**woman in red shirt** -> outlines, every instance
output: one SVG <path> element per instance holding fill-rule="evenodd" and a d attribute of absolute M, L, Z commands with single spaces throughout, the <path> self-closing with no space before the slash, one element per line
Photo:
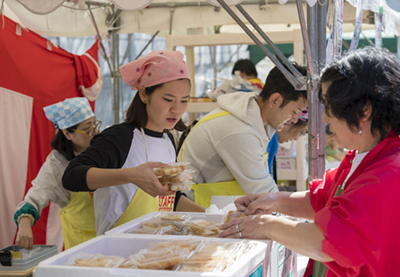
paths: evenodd
<path fill-rule="evenodd" d="M 398 220 L 400 185 L 400 61 L 388 51 L 367 47 L 347 54 L 341 59 L 328 66 L 321 75 L 319 97 L 321 102 L 325 104 L 324 122 L 329 124 L 335 140 L 343 147 L 350 150 L 337 169 L 327 171 L 322 179 L 310 181 L 310 191 L 293 192 L 280 192 L 276 194 L 253 194 L 244 196 L 236 201 L 237 210 L 245 210 L 247 214 L 259 214 L 233 220 L 223 225 L 221 237 L 268 239 L 276 241 L 297 252 L 315 260 L 313 268 L 304 276 L 398 276 L 400 272 L 397 253 L 400 248 L 400 237 L 397 233 L 400 228 L 400 221 Z M 271 211 L 312 220 L 312 223 L 302 223 L 268 215 Z"/>

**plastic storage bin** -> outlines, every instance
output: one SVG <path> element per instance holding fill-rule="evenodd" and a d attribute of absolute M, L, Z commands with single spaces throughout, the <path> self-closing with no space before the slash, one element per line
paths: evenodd
<path fill-rule="evenodd" d="M 231 276 L 239 277 L 254 276 L 260 276 L 259 272 L 264 269 L 264 261 L 267 244 L 256 241 L 250 241 L 256 245 L 252 250 L 242 255 L 235 263 L 228 267 L 223 272 L 217 273 L 197 272 L 157 270 L 133 269 L 96 267 L 81 267 L 65 265 L 75 254 L 82 252 L 92 254 L 100 254 L 108 256 L 118 256 L 127 259 L 132 255 L 138 253 L 141 249 L 148 248 L 152 243 L 172 240 L 187 240 L 189 237 L 177 236 L 154 236 L 146 237 L 142 235 L 132 235 L 128 236 L 114 235 L 105 235 L 90 240 L 67 250 L 40 263 L 33 272 L 33 277 L 68 277 L 72 276 L 76 277 L 97 276 L 95 277 L 112 276 L 144 276 L 148 277 L 163 276 Z M 238 240 L 232 239 L 223 239 L 213 238 L 212 240 L 216 242 L 226 243 L 231 242 L 238 242 Z M 190 240 L 203 240 L 206 238 L 198 237 L 191 237 Z"/>
<path fill-rule="evenodd" d="M 289 249 L 278 243 L 270 240 L 265 240 L 263 241 L 267 246 L 264 255 L 265 260 L 264 265 L 263 275 L 259 275 L 257 276 L 271 277 L 290 276 L 297 277 L 297 254 Z M 128 232 L 133 229 L 141 229 L 142 223 L 161 213 L 165 215 L 185 216 L 190 215 L 192 220 L 199 220 L 203 219 L 209 221 L 216 221 L 222 224 L 225 219 L 225 215 L 221 214 L 190 213 L 187 212 L 153 212 L 135 219 L 108 231 L 105 233 L 106 235 L 119 234 L 122 236 L 127 236 L 134 235 Z M 141 236 L 152 237 L 152 236 L 159 237 L 161 236 L 151 232 L 149 233 L 142 233 Z M 182 237 L 177 235 L 175 236 L 171 236 L 171 238 Z"/>

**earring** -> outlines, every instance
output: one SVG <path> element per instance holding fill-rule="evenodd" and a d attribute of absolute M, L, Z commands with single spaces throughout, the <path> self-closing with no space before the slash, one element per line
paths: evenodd
<path fill-rule="evenodd" d="M 143 105 L 144 103 L 146 106 L 147 102 L 148 101 L 143 101 Z"/>
<path fill-rule="evenodd" d="M 359 134 L 361 137 L 362 131 L 362 129 L 359 130 Z"/>

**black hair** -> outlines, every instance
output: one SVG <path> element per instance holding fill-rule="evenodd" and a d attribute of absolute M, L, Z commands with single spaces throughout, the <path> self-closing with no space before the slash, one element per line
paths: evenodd
<path fill-rule="evenodd" d="M 267 77 L 265 84 L 259 96 L 261 97 L 263 101 L 268 100 L 272 94 L 278 92 L 283 99 L 283 101 L 280 107 L 282 108 L 291 101 L 297 101 L 301 97 L 307 100 L 307 90 L 296 91 L 294 87 L 286 78 L 280 70 L 275 66 L 270 72 Z M 293 65 L 303 76 L 307 76 L 307 70 L 305 66 L 301 66 L 294 62 L 293 61 Z M 284 67 L 290 72 L 287 66 L 283 64 Z"/>
<path fill-rule="evenodd" d="M 233 68 L 232 71 L 232 75 L 236 74 L 235 73 L 235 71 L 239 71 L 243 73 L 248 76 L 253 76 L 257 77 L 258 75 L 255 65 L 251 60 L 247 59 L 240 59 L 235 63 Z"/>
<path fill-rule="evenodd" d="M 372 110 L 369 119 L 371 122 L 371 132 L 373 136 L 382 140 L 386 137 L 393 128 L 398 135 L 400 132 L 400 63 L 397 57 L 385 49 L 378 49 L 371 47 L 366 47 L 352 52 L 346 52 L 341 59 L 326 67 L 322 72 L 319 82 L 319 99 L 325 106 L 325 111 L 328 116 L 332 115 L 337 118 L 345 121 L 351 130 L 355 133 L 359 131 L 359 125 L 360 121 L 364 116 L 365 107 L 369 104 Z M 322 96 L 322 83 L 330 84 L 325 96 Z"/>
<path fill-rule="evenodd" d="M 148 116 L 146 110 L 146 106 L 141 100 L 139 94 L 138 90 L 128 109 L 126 115 L 125 121 L 130 124 L 136 128 L 144 128 L 148 120 Z M 163 83 L 148 87 L 145 88 L 145 95 L 149 96 L 157 89 L 162 87 Z M 181 118 L 173 128 L 179 131 L 184 131 L 187 127 Z M 180 80 L 186 80 L 184 79 L 177 79 Z M 164 130 L 167 131 L 169 130 Z"/>
<path fill-rule="evenodd" d="M 57 131 L 51 143 L 51 147 L 56 150 L 62 155 L 69 161 L 73 160 L 75 158 L 75 154 L 73 145 L 72 141 L 67 139 L 62 131 L 63 130 L 57 129 Z M 73 133 L 75 128 L 76 130 L 77 128 L 79 124 L 78 124 L 65 129 L 70 133 Z"/>

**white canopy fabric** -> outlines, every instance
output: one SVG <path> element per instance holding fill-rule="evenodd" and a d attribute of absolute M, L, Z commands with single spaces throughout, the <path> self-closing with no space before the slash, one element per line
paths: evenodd
<path fill-rule="evenodd" d="M 379 12 L 379 8 L 380 4 L 382 4 L 384 13 L 383 14 L 383 21 L 385 28 L 385 30 L 391 33 L 393 33 L 397 36 L 400 36 L 400 12 L 396 11 L 389 7 L 386 1 L 376 0 L 364 0 L 363 5 L 363 9 L 375 12 Z M 352 6 L 356 7 L 357 1 L 358 0 L 345 0 L 348 1 Z M 398 0 L 392 0 L 391 2 L 399 1 L 398 4 L 400 1 Z M 392 7 L 396 7 L 393 4 Z"/>
<path fill-rule="evenodd" d="M 128 2 L 152 2 L 145 8 L 136 11 L 124 10 L 120 13 L 121 25 L 117 33 L 154 33 L 160 30 L 160 35 L 168 33 L 171 24 L 172 34 L 184 34 L 188 28 L 212 27 L 236 23 L 224 9 L 218 9 L 204 1 L 192 0 L 176 0 L 172 2 L 164 0 L 149 0 L 133 1 L 129 0 Z M 18 0 L 5 0 L 5 7 L 4 14 L 22 25 L 43 36 L 54 36 L 77 37 L 95 35 L 96 31 L 88 11 L 80 8 L 79 1 L 73 2 L 62 0 Z M 298 24 L 299 22 L 296 5 L 288 2 L 284 5 L 274 4 L 267 4 L 261 7 L 256 1 L 244 0 L 240 3 L 258 24 Z M 111 1 L 105 0 L 97 1 L 100 5 L 91 5 L 93 15 L 100 32 L 105 35 L 113 27 L 107 27 L 106 20 L 107 16 L 110 12 L 110 8 L 107 4 Z M 19 2 L 31 2 L 51 2 L 62 5 L 45 15 L 34 14 Z M 355 23 L 355 8 L 352 6 L 356 0 L 349 0 L 351 4 L 345 3 L 344 23 Z M 228 0 L 228 4 L 237 4 L 238 0 Z M 363 16 L 364 22 L 368 22 L 366 10 Z M 113 0 L 117 2 L 127 2 L 126 0 Z M 242 20 L 243 16 L 237 13 Z M 304 12 L 306 8 L 304 3 Z"/>

